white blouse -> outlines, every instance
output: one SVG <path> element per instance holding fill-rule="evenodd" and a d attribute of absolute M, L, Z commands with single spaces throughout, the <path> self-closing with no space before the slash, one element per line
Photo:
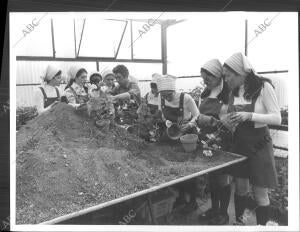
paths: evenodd
<path fill-rule="evenodd" d="M 265 82 L 260 94 L 257 99 L 254 108 L 254 112 L 252 116 L 252 121 L 255 122 L 255 128 L 264 127 L 262 126 L 271 125 L 280 125 L 281 123 L 281 116 L 280 109 L 275 92 L 273 88 L 270 83 L 266 82 Z M 234 97 L 234 105 L 245 104 L 251 104 L 251 101 L 249 101 L 245 100 L 243 96 L 244 92 L 244 86 L 240 86 L 239 95 L 239 97 Z"/>
<path fill-rule="evenodd" d="M 69 88 L 65 90 L 65 95 L 67 98 L 69 103 L 68 104 L 72 105 L 73 107 L 77 107 L 81 104 L 77 103 L 76 104 L 76 99 L 74 95 L 72 90 Z M 87 95 L 86 91 L 85 90 L 82 86 L 80 86 L 76 83 L 74 82 L 71 86 L 77 95 L 79 95 L 83 96 Z"/>

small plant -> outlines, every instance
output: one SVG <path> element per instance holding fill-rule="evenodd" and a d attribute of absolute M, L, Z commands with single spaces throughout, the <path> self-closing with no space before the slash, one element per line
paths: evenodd
<path fill-rule="evenodd" d="M 34 118 L 38 115 L 37 110 L 38 109 L 34 106 L 31 106 L 27 107 L 18 107 L 16 111 L 16 122 L 17 128 L 18 130 L 21 126 L 26 124 L 26 122 Z"/>

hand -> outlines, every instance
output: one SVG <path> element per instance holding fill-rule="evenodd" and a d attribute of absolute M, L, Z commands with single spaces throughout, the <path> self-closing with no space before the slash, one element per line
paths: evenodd
<path fill-rule="evenodd" d="M 87 110 L 87 104 L 85 103 L 81 104 L 76 108 L 76 111 L 82 111 Z"/>
<path fill-rule="evenodd" d="M 110 99 L 114 104 L 115 102 L 116 104 L 117 100 L 115 96 L 111 96 Z"/>
<path fill-rule="evenodd" d="M 105 83 L 102 81 L 98 83 L 99 86 L 102 87 L 100 86 L 105 86 Z"/>
<path fill-rule="evenodd" d="M 185 131 L 193 127 L 194 125 L 195 124 L 191 122 L 187 122 L 187 123 L 182 124 L 180 128 L 181 128 L 182 131 Z"/>
<path fill-rule="evenodd" d="M 252 116 L 252 113 L 250 112 L 236 112 L 232 114 L 231 113 L 230 119 L 230 123 L 232 124 L 236 124 L 249 120 L 251 120 Z"/>

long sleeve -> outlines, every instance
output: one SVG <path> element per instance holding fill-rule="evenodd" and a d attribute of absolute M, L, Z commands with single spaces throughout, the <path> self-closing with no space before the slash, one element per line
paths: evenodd
<path fill-rule="evenodd" d="M 257 98 L 261 100 L 256 102 L 255 107 L 255 111 L 252 116 L 252 121 L 256 122 L 257 123 L 275 125 L 280 125 L 281 123 L 281 115 L 279 105 L 273 88 L 269 83 L 265 82 L 265 83 L 260 96 L 261 97 Z M 263 110 L 260 109 L 263 108 Z"/>
<path fill-rule="evenodd" d="M 37 110 L 38 114 L 39 113 L 43 112 L 44 108 L 44 97 L 40 89 L 38 89 L 35 91 L 34 98 L 34 105 L 36 106 Z"/>
<path fill-rule="evenodd" d="M 69 104 L 76 108 L 77 107 L 81 104 L 76 103 L 76 99 L 73 93 L 69 87 L 65 92 L 65 95 L 68 101 L 68 105 Z"/>
<path fill-rule="evenodd" d="M 185 102 L 185 103 L 187 107 L 187 111 L 190 112 L 191 112 L 192 117 L 191 122 L 194 122 L 197 118 L 199 115 L 200 114 L 196 104 L 192 97 L 188 94 L 185 94 L 186 101 Z"/>

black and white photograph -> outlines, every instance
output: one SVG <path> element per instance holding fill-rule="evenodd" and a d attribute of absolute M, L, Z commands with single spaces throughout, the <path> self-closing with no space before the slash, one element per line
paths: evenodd
<path fill-rule="evenodd" d="M 26 231 L 249 231 L 297 231 L 299 226 L 299 77 L 298 12 L 275 12 L 227 11 L 225 5 L 216 12 L 107 12 L 46 12 L 9 12 L 10 84 L 10 99 L 1 106 L 3 110 L 10 109 L 10 200 L 11 214 L 9 218 L 11 230 Z"/>

